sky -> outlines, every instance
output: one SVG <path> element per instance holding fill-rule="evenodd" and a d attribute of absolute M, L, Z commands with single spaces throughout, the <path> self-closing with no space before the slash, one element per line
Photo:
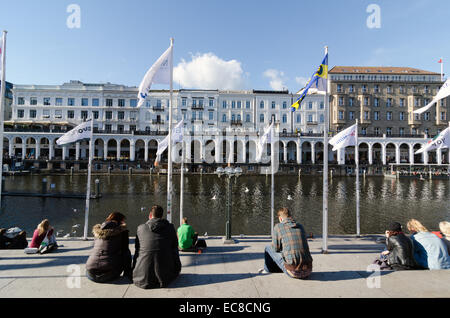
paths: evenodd
<path fill-rule="evenodd" d="M 239 90 L 264 89 L 298 91 L 315 71 L 323 58 L 325 45 L 329 47 L 329 66 L 402 66 L 440 72 L 438 60 L 442 57 L 446 69 L 446 62 L 450 57 L 450 44 L 446 26 L 450 16 L 450 0 L 356 0 L 328 1 L 279 0 L 275 1 L 257 0 L 121 0 L 0 0 L 0 30 L 7 30 L 6 61 L 6 80 L 15 84 L 53 85 L 75 80 L 91 83 L 112 83 L 138 87 L 147 70 L 170 45 L 170 38 L 174 37 L 174 88 L 227 89 Z M 166 88 L 159 84 L 151 88 Z"/>

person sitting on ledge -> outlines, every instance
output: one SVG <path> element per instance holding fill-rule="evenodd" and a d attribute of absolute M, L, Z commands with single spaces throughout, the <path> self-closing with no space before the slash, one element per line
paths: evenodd
<path fill-rule="evenodd" d="M 292 217 L 290 211 L 286 208 L 281 208 L 277 213 L 280 223 L 274 226 L 274 232 L 272 240 L 272 245 L 265 246 L 264 259 L 264 268 L 258 271 L 263 274 L 274 272 L 283 272 L 290 277 L 294 278 L 303 279 L 309 277 L 312 271 L 312 257 L 310 253 L 305 231 L 302 225 L 296 222 Z"/>
<path fill-rule="evenodd" d="M 179 250 L 189 252 L 196 251 L 200 248 L 206 247 L 206 242 L 202 239 L 198 239 L 198 233 L 195 232 L 192 226 L 188 224 L 188 220 L 187 217 L 183 217 L 182 221 L 182 225 L 178 229 L 177 231 Z"/>
<path fill-rule="evenodd" d="M 118 279 L 123 271 L 125 277 L 132 281 L 131 260 L 131 253 L 129 249 L 129 232 L 126 226 L 125 217 L 122 213 L 116 212 L 112 212 L 102 224 L 97 224 L 93 227 L 94 241 L 94 247 L 86 263 L 86 274 L 89 279 L 95 282 L 104 283 Z"/>
<path fill-rule="evenodd" d="M 54 234 L 54 230 L 52 226 L 50 226 L 48 219 L 44 219 L 37 227 L 37 228 L 34 232 L 32 239 L 28 247 L 31 248 L 38 248 L 37 252 L 43 254 L 51 251 L 57 248 L 57 244 L 56 239 Z"/>
<path fill-rule="evenodd" d="M 178 276 L 181 270 L 181 264 L 179 256 L 178 243 L 177 237 L 174 225 L 163 219 L 163 207 L 155 205 L 151 209 L 148 221 L 144 224 L 138 225 L 135 243 L 135 254 L 133 260 L 133 282 L 136 286 L 144 289 L 161 287 L 165 287 Z"/>
<path fill-rule="evenodd" d="M 392 222 L 389 226 L 385 233 L 386 237 L 386 250 L 381 253 L 381 257 L 374 262 L 375 264 L 379 265 L 381 270 L 406 270 L 413 269 L 417 267 L 414 257 L 414 249 L 412 240 L 403 233 L 401 224 L 397 222 Z"/>
<path fill-rule="evenodd" d="M 408 230 L 412 233 L 411 238 L 414 245 L 414 256 L 417 264 L 422 267 L 432 270 L 439 269 L 450 269 L 450 258 L 449 253 L 445 244 L 439 237 L 429 232 L 427 228 L 421 224 L 418 220 L 412 219 L 407 224 Z"/>

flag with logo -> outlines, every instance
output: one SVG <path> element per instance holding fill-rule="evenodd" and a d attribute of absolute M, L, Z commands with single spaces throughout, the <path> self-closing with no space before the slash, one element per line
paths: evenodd
<path fill-rule="evenodd" d="M 328 54 L 326 54 L 322 62 L 305 87 L 302 92 L 300 96 L 296 101 L 291 107 L 291 110 L 294 111 L 300 107 L 301 103 L 306 96 L 310 88 L 315 88 L 319 91 L 327 91 L 328 65 Z"/>
<path fill-rule="evenodd" d="M 449 96 L 450 96 L 450 77 L 443 85 L 440 89 L 437 94 L 429 104 L 424 107 L 421 108 L 414 111 L 414 113 L 419 114 L 420 114 L 426 111 L 430 108 L 431 108 L 433 104 L 438 102 L 440 100 Z"/>
<path fill-rule="evenodd" d="M 183 120 L 181 120 L 172 130 L 172 143 L 174 144 L 179 143 L 183 141 L 183 130 L 184 132 Z M 169 140 L 169 135 L 167 135 L 158 145 L 157 153 L 156 154 L 158 158 L 163 153 L 168 146 Z M 159 161 L 158 159 L 156 160 Z"/>
<path fill-rule="evenodd" d="M 356 143 L 356 134 L 357 124 L 355 124 L 351 126 L 340 132 L 335 136 L 329 140 L 329 144 L 333 145 L 333 147 L 332 151 L 335 151 L 339 149 L 344 148 L 348 146 L 354 146 Z"/>
<path fill-rule="evenodd" d="M 85 139 L 90 139 L 92 134 L 91 133 L 91 120 L 89 120 L 77 126 L 56 140 L 56 143 L 60 146 L 76 142 Z"/>
<path fill-rule="evenodd" d="M 170 84 L 171 75 L 172 69 L 172 55 L 173 45 L 171 45 L 158 59 L 151 67 L 147 72 L 144 77 L 139 87 L 138 98 L 139 98 L 138 107 L 142 106 L 148 94 L 153 83 L 158 84 Z"/>
<path fill-rule="evenodd" d="M 416 154 L 442 148 L 450 148 L 450 127 L 444 130 L 438 135 L 433 138 L 433 139 L 429 140 L 427 144 L 423 147 L 414 153 Z"/>
<path fill-rule="evenodd" d="M 256 146 L 256 154 L 255 158 L 256 162 L 260 162 L 264 151 L 265 147 L 264 147 L 266 143 L 271 143 L 271 138 L 273 127 L 273 121 L 272 123 L 269 127 L 265 129 L 264 133 L 259 139 L 259 141 Z"/>

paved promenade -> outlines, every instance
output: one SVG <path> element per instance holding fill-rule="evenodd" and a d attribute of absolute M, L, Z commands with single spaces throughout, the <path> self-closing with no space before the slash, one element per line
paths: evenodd
<path fill-rule="evenodd" d="M 329 254 L 321 254 L 321 238 L 308 239 L 313 259 L 313 273 L 309 279 L 304 281 L 292 279 L 281 273 L 262 275 L 258 275 L 258 269 L 263 266 L 263 247 L 271 242 L 267 236 L 256 236 L 236 237 L 237 245 L 223 245 L 221 237 L 207 237 L 208 248 L 201 254 L 189 253 L 181 253 L 182 269 L 181 275 L 168 288 L 149 290 L 139 289 L 124 278 L 109 284 L 99 284 L 89 281 L 85 275 L 85 265 L 93 244 L 93 240 L 85 241 L 78 239 L 59 239 L 60 248 L 51 254 L 37 255 L 27 255 L 21 250 L 0 250 L 0 298 L 13 297 L 34 297 L 95 298 L 100 297 L 131 298 L 140 297 L 213 298 L 243 298 L 326 297 L 363 297 L 378 298 L 401 297 L 450 297 L 450 270 L 430 271 L 421 271 L 381 272 L 378 285 L 373 272 L 368 272 L 367 267 L 383 249 L 384 245 L 376 242 L 382 235 L 372 235 L 359 238 L 348 236 L 333 236 L 329 238 Z M 134 240 L 131 240 L 130 249 L 134 254 Z"/>

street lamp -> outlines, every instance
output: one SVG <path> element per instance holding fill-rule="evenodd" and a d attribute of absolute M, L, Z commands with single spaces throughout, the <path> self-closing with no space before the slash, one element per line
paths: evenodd
<path fill-rule="evenodd" d="M 224 244 L 234 244 L 235 242 L 231 236 L 231 208 L 232 184 L 231 180 L 234 176 L 237 179 L 242 173 L 242 169 L 239 167 L 234 168 L 230 167 L 226 167 L 224 170 L 222 167 L 218 167 L 215 172 L 220 179 L 224 174 L 227 178 L 228 186 L 227 209 L 226 235 L 224 240 Z"/>

